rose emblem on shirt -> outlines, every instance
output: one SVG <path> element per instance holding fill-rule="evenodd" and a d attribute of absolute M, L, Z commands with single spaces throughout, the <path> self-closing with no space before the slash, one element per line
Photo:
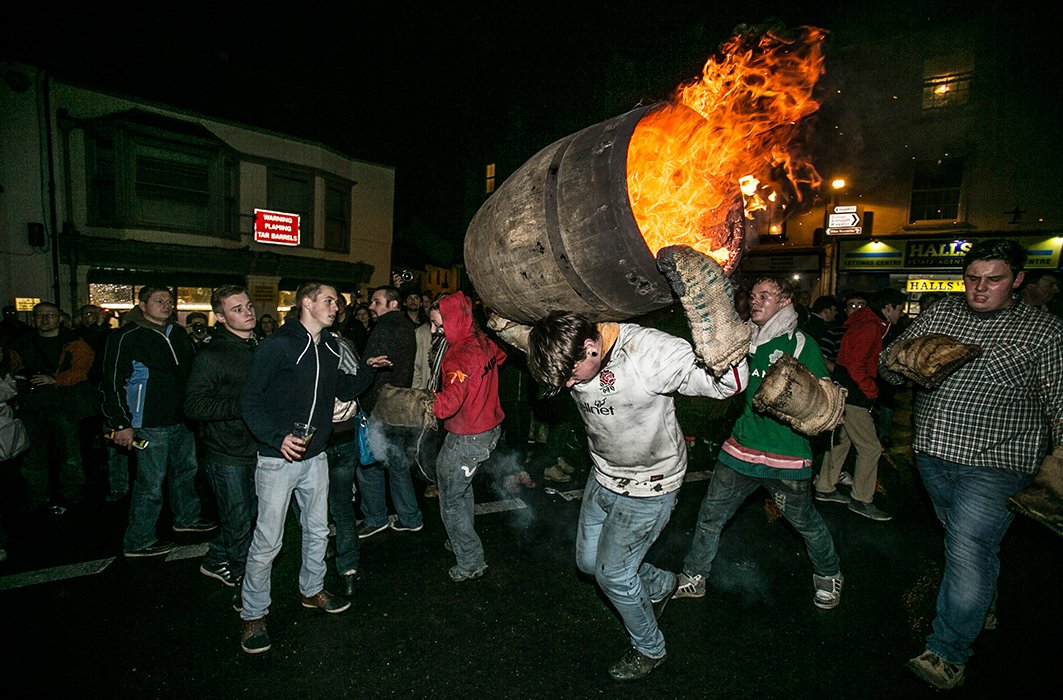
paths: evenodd
<path fill-rule="evenodd" d="M 615 391 L 615 374 L 610 370 L 606 369 L 601 371 L 599 375 L 600 383 L 600 390 L 604 393 L 611 393 Z"/>

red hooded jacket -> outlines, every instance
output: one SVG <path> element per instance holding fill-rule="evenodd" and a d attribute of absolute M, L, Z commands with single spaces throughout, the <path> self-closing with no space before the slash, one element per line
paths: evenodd
<path fill-rule="evenodd" d="M 461 435 L 472 435 L 486 432 L 501 424 L 504 416 L 498 397 L 498 368 L 506 358 L 505 353 L 473 324 L 471 300 L 462 292 L 456 292 L 441 299 L 439 310 L 448 347 L 442 361 L 442 383 L 434 405 L 434 415 L 441 420 L 446 431 Z"/>
<path fill-rule="evenodd" d="M 846 402 L 856 405 L 864 405 L 878 397 L 879 390 L 875 380 L 877 375 L 878 357 L 883 348 L 883 339 L 890 325 L 869 307 L 862 307 L 849 316 L 844 325 L 846 330 L 841 340 L 836 362 L 847 376 L 840 376 L 837 370 L 834 379 L 851 391 Z M 864 396 L 863 400 L 852 393 L 854 387 Z"/>

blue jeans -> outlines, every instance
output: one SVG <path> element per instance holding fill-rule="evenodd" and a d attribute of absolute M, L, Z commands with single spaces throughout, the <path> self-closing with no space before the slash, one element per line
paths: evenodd
<path fill-rule="evenodd" d="M 653 659 L 665 656 L 665 640 L 657 624 L 652 607 L 652 601 L 662 599 L 675 585 L 676 575 L 642 561 L 668 522 L 676 502 L 677 492 L 648 497 L 630 497 L 613 492 L 600 485 L 593 473 L 587 478 L 576 534 L 576 562 L 580 571 L 592 576 L 620 615 L 634 648 Z"/>
<path fill-rule="evenodd" d="M 447 533 L 458 566 L 467 571 L 476 571 L 484 566 L 485 558 L 482 544 L 474 528 L 474 505 L 473 480 L 478 466 L 489 458 L 491 452 L 497 444 L 502 428 L 498 426 L 489 431 L 473 435 L 447 434 L 437 458 L 436 471 L 441 518 Z"/>
<path fill-rule="evenodd" d="M 336 572 L 341 575 L 358 568 L 360 559 L 360 543 L 355 530 L 354 497 L 354 485 L 356 469 L 359 462 L 359 452 L 357 440 L 351 441 L 327 448 L 329 483 L 328 504 L 336 530 Z"/>
<path fill-rule="evenodd" d="M 379 458 L 383 455 L 382 461 L 371 465 L 361 466 L 357 469 L 357 481 L 361 496 L 361 508 L 366 526 L 374 528 L 388 524 L 385 481 L 399 522 L 410 527 L 420 526 L 424 521 L 416 498 L 409 461 L 406 452 L 406 444 L 415 444 L 412 429 L 385 425 L 377 421 L 369 420 L 370 442 L 375 456 Z"/>
<path fill-rule="evenodd" d="M 998 555 L 1000 543 L 1015 515 L 1007 506 L 1007 499 L 1033 481 L 1034 475 L 996 468 L 974 467 L 947 461 L 917 451 L 916 463 L 934 507 L 936 516 L 945 528 L 945 567 L 938 594 L 932 632 L 927 638 L 926 648 L 952 664 L 964 664 L 972 653 L 970 647 L 980 632 L 995 594 L 1000 565 Z"/>
<path fill-rule="evenodd" d="M 326 571 L 325 559 L 328 534 L 327 504 L 328 494 L 328 468 L 326 452 L 306 460 L 289 462 L 282 458 L 259 456 L 255 476 L 255 484 L 258 501 L 258 516 L 247 560 L 242 590 L 243 610 L 240 615 L 243 620 L 259 619 L 267 615 L 271 601 L 271 577 L 272 565 L 281 548 L 288 505 L 293 493 L 299 506 L 302 531 L 302 553 L 299 583 L 300 594 L 310 597 L 323 590 Z"/>
<path fill-rule="evenodd" d="M 175 527 L 189 526 L 198 521 L 201 515 L 200 500 L 195 488 L 195 479 L 198 468 L 193 435 L 184 424 L 161 427 L 136 429 L 136 438 L 149 440 L 148 448 L 138 451 L 128 524 L 124 540 L 125 551 L 137 551 L 147 548 L 157 541 L 156 528 L 162 505 L 163 483 L 167 482 L 171 509 L 173 513 Z"/>
<path fill-rule="evenodd" d="M 701 504 L 691 547 L 684 561 L 684 572 L 708 576 L 718 550 L 722 529 L 748 497 L 761 486 L 767 489 L 787 520 L 802 536 L 815 573 L 820 576 L 833 576 L 840 573 L 840 562 L 834 547 L 831 534 L 821 516 L 813 505 L 810 479 L 792 480 L 755 478 L 744 475 L 717 461 L 706 495 Z"/>
<path fill-rule="evenodd" d="M 228 562 L 230 571 L 239 576 L 243 574 L 253 532 L 257 508 L 257 500 L 255 492 L 255 467 L 234 465 L 213 461 L 209 457 L 205 464 L 205 471 L 215 495 L 220 523 L 220 531 L 210 544 L 203 564 L 213 568 L 222 563 Z"/>

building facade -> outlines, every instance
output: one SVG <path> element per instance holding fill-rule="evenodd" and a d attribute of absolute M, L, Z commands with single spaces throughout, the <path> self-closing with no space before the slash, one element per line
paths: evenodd
<path fill-rule="evenodd" d="M 67 311 L 92 302 L 121 311 L 134 304 L 136 290 L 143 284 L 163 284 L 177 289 L 179 317 L 192 310 L 208 310 L 210 289 L 224 283 L 246 284 L 261 313 L 283 314 L 302 280 L 326 280 L 353 298 L 371 287 L 390 283 L 395 168 L 361 161 L 306 140 L 63 83 L 30 66 L 8 64 L 0 83 L 0 228 L 4 242 L 0 255 L 0 283 L 5 305 L 20 300 L 23 309 L 34 299 L 58 302 Z M 285 236 L 269 235 L 262 211 L 286 214 Z"/>

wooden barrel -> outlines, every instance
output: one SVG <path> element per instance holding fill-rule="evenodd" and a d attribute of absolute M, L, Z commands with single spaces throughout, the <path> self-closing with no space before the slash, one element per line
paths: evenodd
<path fill-rule="evenodd" d="M 624 320 L 670 305 L 675 300 L 667 281 L 660 273 L 631 213 L 627 190 L 627 147 L 638 120 L 661 105 L 644 106 L 566 137 L 541 150 L 509 177 L 476 213 L 467 231 L 464 246 L 465 267 L 484 305 L 503 317 L 529 324 L 558 309 L 583 313 L 596 320 Z"/>

